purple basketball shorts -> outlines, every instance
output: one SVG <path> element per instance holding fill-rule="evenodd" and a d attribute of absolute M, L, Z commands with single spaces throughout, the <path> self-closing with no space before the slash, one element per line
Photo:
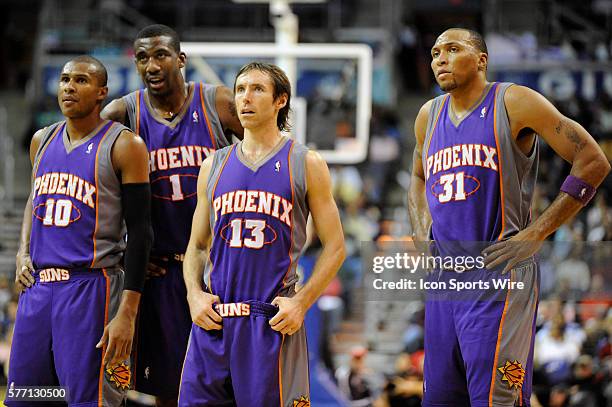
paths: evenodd
<path fill-rule="evenodd" d="M 223 316 L 222 330 L 207 331 L 195 325 L 192 328 L 182 375 L 179 402 L 179 406 L 227 406 L 250 407 L 294 406 L 305 407 L 309 406 L 308 358 L 305 331 L 303 327 L 293 335 L 283 335 L 269 327 L 269 320 L 278 310 L 273 305 L 256 301 L 247 301 L 242 303 L 230 304 L 221 304 L 217 311 Z"/>
<path fill-rule="evenodd" d="M 135 349 L 133 356 L 135 372 L 134 383 L 137 391 L 157 396 L 166 399 L 177 399 L 180 382 L 181 371 L 184 359 L 192 323 L 186 296 L 186 290 L 182 272 L 182 261 L 172 259 L 159 265 L 166 268 L 166 274 L 159 277 L 152 277 L 146 281 L 141 301 Z"/>
<path fill-rule="evenodd" d="M 123 273 L 119 268 L 109 269 L 51 269 L 37 270 L 34 274 L 35 284 L 20 294 L 10 356 L 8 379 L 9 386 L 61 386 L 66 388 L 69 405 L 82 407 L 97 406 L 119 406 L 123 401 L 130 382 L 130 372 L 129 361 L 110 369 L 102 364 L 105 349 L 97 349 L 96 345 L 102 337 L 104 327 L 116 314 L 123 287 Z M 5 400 L 8 406 L 31 406 L 32 402 Z"/>
<path fill-rule="evenodd" d="M 504 275 L 498 272 L 486 270 L 475 270 L 459 273 L 445 271 L 432 273 L 429 277 L 430 281 L 446 282 L 448 291 L 428 292 L 425 310 L 425 374 L 423 406 L 482 407 L 497 407 L 530 406 L 535 320 L 538 303 L 538 267 L 534 260 L 529 260 L 521 263 Z M 481 288 L 460 292 L 449 288 L 452 279 Z M 493 280 L 505 280 L 516 283 L 523 282 L 522 288 L 505 289 L 494 286 Z M 480 281 L 489 283 L 488 290 Z"/>

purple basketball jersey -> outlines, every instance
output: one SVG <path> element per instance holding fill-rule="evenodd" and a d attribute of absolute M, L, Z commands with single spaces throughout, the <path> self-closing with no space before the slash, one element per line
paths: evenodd
<path fill-rule="evenodd" d="M 105 121 L 89 135 L 71 145 L 64 122 L 54 124 L 47 129 L 37 153 L 33 172 L 32 203 L 32 224 L 30 246 L 32 261 L 36 268 L 60 267 L 69 269 L 87 267 L 98 268 L 111 266 L 118 263 L 125 246 L 123 238 L 125 233 L 121 212 L 120 182 L 112 168 L 110 153 L 113 143 L 125 127 L 110 121 Z"/>
<path fill-rule="evenodd" d="M 498 150 L 494 128 L 494 106 L 496 85 L 489 88 L 484 97 L 462 121 L 458 122 L 454 119 L 450 103 L 450 96 L 446 97 L 433 133 L 425 149 L 426 193 L 432 219 L 432 232 L 434 240 L 449 241 L 465 240 L 470 241 L 492 241 L 498 239 L 501 229 L 500 191 Z"/>
<path fill-rule="evenodd" d="M 210 262 L 205 273 L 205 282 L 209 290 L 220 297 L 222 303 L 256 300 L 269 303 L 278 295 L 292 295 L 297 276 L 296 263 L 305 240 L 305 230 L 308 213 L 306 202 L 305 161 L 306 148 L 288 139 L 284 139 L 268 156 L 257 165 L 249 164 L 241 154 L 242 143 L 224 149 L 216 153 L 208 184 L 208 189 L 213 237 L 210 253 Z"/>
<path fill-rule="evenodd" d="M 191 223 L 197 200 L 197 179 L 200 167 L 204 159 L 215 150 L 228 144 L 215 108 L 215 86 L 189 83 L 189 97 L 180 112 L 171 120 L 167 120 L 155 112 L 150 103 L 146 90 L 140 90 L 123 97 L 127 104 L 131 128 L 144 139 L 149 151 L 150 175 L 152 195 L 152 221 L 154 233 L 153 253 L 164 254 L 184 253 L 190 236 Z"/>
<path fill-rule="evenodd" d="M 432 219 L 432 238 L 437 241 L 458 241 L 489 242 L 508 237 L 525 228 L 531 219 L 529 209 L 537 171 L 537 142 L 529 156 L 519 150 L 512 138 L 503 100 L 503 96 L 509 84 L 495 83 L 488 85 L 482 96 L 462 118 L 457 118 L 452 110 L 449 94 L 434 99 L 431 110 L 422 158 L 426 180 L 426 196 Z"/>

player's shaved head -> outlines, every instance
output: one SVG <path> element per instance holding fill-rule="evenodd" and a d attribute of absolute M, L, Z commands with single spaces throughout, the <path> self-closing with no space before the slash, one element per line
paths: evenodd
<path fill-rule="evenodd" d="M 443 34 L 450 31 L 462 31 L 467 33 L 469 37 L 468 40 L 473 47 L 480 52 L 488 54 L 488 51 L 486 43 L 482 35 L 477 31 L 465 28 L 455 27 L 456 28 L 451 28 L 445 31 Z"/>
<path fill-rule="evenodd" d="M 162 36 L 169 37 L 171 40 L 169 44 L 177 53 L 180 53 L 180 40 L 178 35 L 175 30 L 165 25 L 161 24 L 153 24 L 155 25 L 150 25 L 142 29 L 137 35 L 135 40 L 146 38 L 150 38 Z"/>
<path fill-rule="evenodd" d="M 84 63 L 88 64 L 94 68 L 90 73 L 95 76 L 97 81 L 100 86 L 107 86 L 108 76 L 107 71 L 105 67 L 101 61 L 96 58 L 89 55 L 82 55 L 74 58 L 68 61 L 65 65 L 72 63 Z"/>

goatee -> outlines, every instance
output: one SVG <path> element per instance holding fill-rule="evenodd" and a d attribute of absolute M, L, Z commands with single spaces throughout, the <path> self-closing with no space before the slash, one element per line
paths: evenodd
<path fill-rule="evenodd" d="M 444 92 L 449 92 L 457 88 L 457 85 L 455 81 L 451 81 L 453 82 L 443 85 L 439 84 L 440 89 Z"/>

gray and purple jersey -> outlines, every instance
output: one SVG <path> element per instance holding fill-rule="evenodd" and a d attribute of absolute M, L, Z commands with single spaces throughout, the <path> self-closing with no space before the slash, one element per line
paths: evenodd
<path fill-rule="evenodd" d="M 538 301 L 539 272 L 533 257 L 516 264 L 505 276 L 500 270 L 474 268 L 462 273 L 447 269 L 439 273 L 430 273 L 427 279 L 443 284 L 455 280 L 467 284 L 487 283 L 491 288 L 464 291 L 428 290 L 425 305 L 425 356 L 423 406 L 474 407 L 523 405 L 529 406 L 533 360 L 533 342 Z M 432 102 L 422 158 L 426 182 L 426 195 L 432 219 L 431 237 L 435 240 L 440 255 L 464 256 L 468 253 L 481 254 L 480 242 L 488 243 L 510 237 L 527 227 L 530 221 L 530 207 L 538 165 L 537 141 L 528 155 L 524 154 L 513 139 L 503 96 L 511 83 L 493 83 L 487 85 L 481 98 L 459 119 L 453 111 L 449 94 L 438 97 Z M 525 289 L 494 289 L 495 280 L 524 283 Z"/>
<path fill-rule="evenodd" d="M 481 97 L 462 118 L 458 118 L 453 111 L 450 102 L 450 95 L 446 94 L 434 99 L 431 107 L 422 158 L 426 182 L 426 196 L 432 219 L 432 238 L 437 241 L 457 241 L 490 242 L 510 237 L 526 227 L 530 221 L 530 206 L 536 179 L 538 163 L 537 142 L 528 156 L 520 150 L 513 139 L 503 97 L 510 83 L 490 83 Z"/>
<path fill-rule="evenodd" d="M 217 149 L 229 145 L 224 133 L 215 106 L 216 86 L 199 83 L 189 83 L 188 98 L 180 112 L 170 121 L 156 113 L 151 105 L 147 90 L 139 90 L 122 97 L 126 104 L 131 128 L 144 140 L 149 151 L 150 177 L 152 196 L 152 222 L 154 233 L 153 253 L 162 254 L 185 253 L 191 230 L 191 223 L 197 200 L 197 179 L 202 162 L 206 157 Z"/>
<path fill-rule="evenodd" d="M 204 273 L 205 284 L 210 291 L 219 296 L 222 303 L 228 303 L 255 300 L 269 303 L 277 296 L 292 296 L 298 277 L 296 271 L 297 261 L 306 239 L 306 223 L 309 212 L 306 199 L 305 159 L 307 148 L 285 137 L 270 153 L 256 164 L 251 164 L 242 156 L 241 143 L 216 151 L 207 187 L 207 193 L 210 205 L 210 222 L 213 237 L 210 252 L 210 261 Z"/>
<path fill-rule="evenodd" d="M 46 128 L 34 162 L 32 189 L 32 223 L 30 243 L 31 258 L 36 269 L 56 267 L 68 269 L 79 268 L 101 268 L 115 266 L 121 259 L 125 246 L 125 227 L 121 210 L 121 184 L 112 166 L 111 149 L 116 139 L 126 127 L 112 121 L 105 121 L 82 140 L 71 143 L 66 131 L 65 122 L 56 123 Z"/>

